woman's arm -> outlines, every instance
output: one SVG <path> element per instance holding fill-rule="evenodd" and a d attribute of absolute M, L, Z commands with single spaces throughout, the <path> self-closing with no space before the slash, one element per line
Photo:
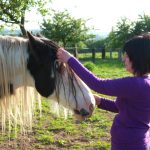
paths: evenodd
<path fill-rule="evenodd" d="M 58 60 L 64 62 L 68 63 L 69 65 L 74 71 L 85 83 L 91 89 L 99 93 L 111 96 L 120 97 L 127 97 L 129 94 L 130 92 L 130 98 L 133 94 L 133 96 L 137 95 L 137 93 L 135 89 L 137 88 L 136 80 L 131 77 L 122 78 L 116 79 L 102 79 L 97 77 L 80 63 L 79 61 L 68 52 L 63 49 L 59 49 L 57 53 Z M 132 90 L 132 94 L 131 92 Z"/>
<path fill-rule="evenodd" d="M 110 111 L 116 113 L 118 113 L 118 109 L 116 105 L 115 101 L 106 99 L 104 98 L 99 97 L 101 96 L 95 95 L 94 96 L 96 103 L 97 107 L 104 110 Z"/>
<path fill-rule="evenodd" d="M 135 94 L 133 89 L 134 89 L 136 85 L 132 77 L 121 78 L 117 79 L 102 79 L 97 77 L 80 63 L 76 58 L 72 57 L 70 59 L 69 57 L 68 63 L 69 65 L 74 71 L 87 85 L 89 87 L 93 90 L 99 93 L 111 96 L 119 97 L 123 97 L 128 95 L 129 92 L 130 94 L 132 89 L 132 95 L 137 94 L 136 92 Z"/>

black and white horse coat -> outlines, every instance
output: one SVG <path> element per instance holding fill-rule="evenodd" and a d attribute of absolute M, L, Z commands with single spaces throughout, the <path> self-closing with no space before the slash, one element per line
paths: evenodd
<path fill-rule="evenodd" d="M 44 38 L 36 37 L 28 33 L 28 37 L 27 39 L 19 37 L 3 36 L 0 37 L 0 110 L 1 116 L 2 130 L 5 131 L 5 125 L 8 120 L 10 127 L 11 124 L 20 125 L 23 132 L 27 127 L 32 128 L 32 122 L 33 112 L 35 105 L 35 101 L 37 98 L 40 104 L 37 94 L 38 92 L 40 95 L 49 99 L 50 98 L 67 108 L 71 110 L 76 114 L 77 118 L 84 119 L 92 114 L 95 103 L 93 96 L 89 89 L 75 74 L 67 65 L 57 62 L 56 54 L 58 47 L 58 45 L 48 39 Z"/>

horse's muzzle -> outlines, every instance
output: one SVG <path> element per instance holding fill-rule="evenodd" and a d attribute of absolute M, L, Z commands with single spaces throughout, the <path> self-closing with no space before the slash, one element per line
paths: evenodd
<path fill-rule="evenodd" d="M 80 115 L 84 117 L 90 117 L 94 109 L 94 107 L 93 104 L 90 104 L 90 106 L 89 106 L 89 111 L 86 110 L 87 109 L 81 108 L 80 111 L 79 110 L 74 110 L 74 112 L 76 115 Z M 89 112 L 90 111 L 90 112 Z"/>
<path fill-rule="evenodd" d="M 78 115 L 84 116 L 84 117 L 89 115 L 89 112 L 83 108 L 79 111 L 78 110 L 74 110 L 74 113 Z"/>

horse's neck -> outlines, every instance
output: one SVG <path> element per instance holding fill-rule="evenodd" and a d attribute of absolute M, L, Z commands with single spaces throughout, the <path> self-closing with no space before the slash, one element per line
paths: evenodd
<path fill-rule="evenodd" d="M 4 81 L 9 84 L 9 83 L 13 84 L 14 89 L 15 89 L 21 86 L 33 86 L 33 80 L 29 73 L 27 69 L 27 60 L 29 56 L 28 55 L 28 41 L 22 38 L 8 37 L 0 37 L 0 61 L 1 65 L 0 78 L 1 76 L 0 83 L 1 83 Z"/>

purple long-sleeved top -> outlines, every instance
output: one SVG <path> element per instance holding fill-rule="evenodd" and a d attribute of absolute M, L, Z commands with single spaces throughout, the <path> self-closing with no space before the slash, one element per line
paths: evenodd
<path fill-rule="evenodd" d="M 113 124 L 111 128 L 111 150 L 147 150 L 147 149 L 150 145 L 150 139 L 148 129 L 149 131 L 150 123 L 150 78 L 149 76 L 139 77 L 128 77 L 116 79 L 108 80 L 106 80 L 98 78 L 84 67 L 78 60 L 73 57 L 71 57 L 68 61 L 69 65 L 80 78 L 93 90 L 99 93 L 111 96 L 115 96 L 118 98 L 114 101 L 113 101 L 106 99 L 101 99 L 101 102 L 99 108 L 117 113 L 117 114 L 114 119 Z"/>

